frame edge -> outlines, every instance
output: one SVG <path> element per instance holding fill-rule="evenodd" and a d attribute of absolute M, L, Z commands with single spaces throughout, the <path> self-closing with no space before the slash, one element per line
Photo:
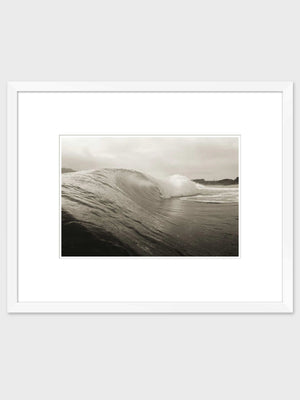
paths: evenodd
<path fill-rule="evenodd" d="M 15 85 L 8 83 L 7 86 L 7 195 L 7 251 L 7 312 L 13 312 L 16 308 L 18 300 L 18 290 L 17 286 L 18 278 L 18 232 L 18 221 L 17 223 L 18 215 L 17 185 L 18 183 L 18 151 L 17 128 L 18 98 L 18 93 Z"/>
<path fill-rule="evenodd" d="M 7 82 L 7 201 L 7 313 L 137 313 L 293 313 L 293 191 L 293 82 L 250 82 L 164 82 L 165 91 L 200 91 L 199 86 L 201 86 L 203 91 L 224 91 L 231 85 L 231 91 L 245 91 L 251 87 L 253 91 L 281 91 L 283 95 L 283 223 L 283 271 L 282 302 L 277 303 L 180 303 L 121 303 L 18 303 L 18 224 L 17 220 L 18 212 L 17 190 L 18 174 L 18 128 L 17 124 L 18 108 L 18 91 L 24 91 L 39 92 L 47 90 L 57 91 L 59 86 L 61 91 L 78 91 L 89 90 L 94 85 L 94 91 L 117 91 L 117 87 L 123 91 L 131 87 L 141 90 L 158 91 L 157 87 L 162 86 L 163 82 Z M 190 312 L 186 308 L 190 306 Z"/>

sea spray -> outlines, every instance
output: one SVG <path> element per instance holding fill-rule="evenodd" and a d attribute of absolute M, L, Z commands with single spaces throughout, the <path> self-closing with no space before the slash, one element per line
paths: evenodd
<path fill-rule="evenodd" d="M 173 175 L 163 179 L 155 178 L 151 177 L 150 179 L 158 185 L 161 194 L 163 198 L 181 197 L 192 196 L 200 193 L 200 191 L 204 186 L 196 183 L 192 181 L 186 177 L 181 175 Z"/>

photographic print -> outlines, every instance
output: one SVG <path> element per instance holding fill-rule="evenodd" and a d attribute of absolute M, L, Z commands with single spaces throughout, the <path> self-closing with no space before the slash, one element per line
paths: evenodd
<path fill-rule="evenodd" d="M 60 139 L 61 165 L 61 257 L 140 256 L 166 256 L 239 257 L 239 136 L 145 136 L 62 135 Z"/>

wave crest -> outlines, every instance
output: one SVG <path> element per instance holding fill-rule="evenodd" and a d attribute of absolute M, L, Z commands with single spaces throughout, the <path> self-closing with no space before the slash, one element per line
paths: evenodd
<path fill-rule="evenodd" d="M 140 172 L 132 170 L 115 170 L 115 175 L 116 183 L 120 189 L 130 195 L 148 197 L 146 198 L 166 199 L 174 197 L 183 197 L 197 195 L 203 186 L 195 183 L 186 177 L 181 175 L 173 175 L 166 178 L 156 178 Z"/>
<path fill-rule="evenodd" d="M 164 179 L 151 178 L 157 184 L 163 198 L 180 197 L 192 196 L 198 194 L 200 190 L 203 186 L 195 183 L 186 177 L 181 175 L 173 175 Z"/>

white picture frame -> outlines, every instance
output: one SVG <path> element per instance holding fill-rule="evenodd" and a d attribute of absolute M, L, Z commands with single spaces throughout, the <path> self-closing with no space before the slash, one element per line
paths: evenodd
<path fill-rule="evenodd" d="M 293 312 L 293 84 L 289 82 L 9 82 L 7 97 L 7 161 L 7 247 L 8 251 L 7 262 L 7 309 L 9 313 L 289 313 Z M 20 133 L 19 116 L 19 98 L 22 93 L 148 93 L 167 93 L 279 93 L 281 97 L 282 111 L 282 127 L 281 131 L 282 145 L 282 228 L 281 299 L 274 301 L 242 301 L 238 300 L 224 301 L 181 301 L 166 300 L 162 301 L 129 301 L 125 300 L 107 301 L 56 301 L 38 301 L 19 300 L 19 286 L 20 272 L 18 268 L 19 258 L 19 243 L 18 230 L 19 206 L 18 191 L 20 182 L 18 166 L 20 151 L 18 143 Z M 242 148 L 242 153 L 248 150 Z M 257 258 L 257 263 L 262 262 Z M 240 140 L 243 141 L 243 133 Z M 246 181 L 241 185 L 247 185 Z"/>

